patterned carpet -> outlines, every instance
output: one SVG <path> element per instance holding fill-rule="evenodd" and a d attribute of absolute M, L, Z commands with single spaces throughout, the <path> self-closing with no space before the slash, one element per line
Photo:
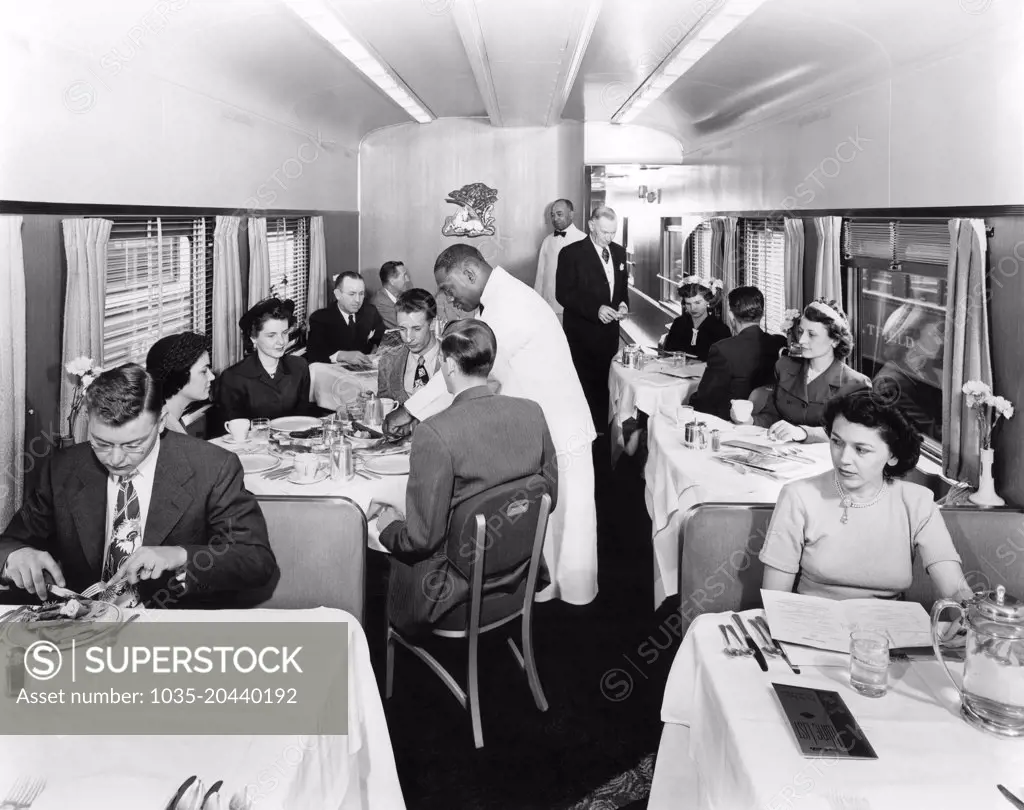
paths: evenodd
<path fill-rule="evenodd" d="M 632 805 L 639 807 L 646 806 L 646 800 L 649 795 L 653 777 L 656 755 L 652 753 L 644 757 L 636 767 L 617 776 L 566 810 L 621 810 Z"/>

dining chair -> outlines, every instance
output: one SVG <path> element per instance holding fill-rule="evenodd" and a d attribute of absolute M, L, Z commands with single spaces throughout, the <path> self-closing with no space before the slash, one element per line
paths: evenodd
<path fill-rule="evenodd" d="M 276 557 L 280 573 L 266 586 L 239 594 L 240 607 L 288 609 L 309 609 L 323 606 L 348 611 L 362 624 L 364 619 L 367 535 L 367 523 L 362 509 L 349 498 L 264 495 L 256 498 L 267 523 L 270 546 Z"/>
<path fill-rule="evenodd" d="M 468 696 L 449 672 L 419 644 L 403 636 L 389 620 L 387 643 L 386 676 L 386 697 L 390 699 L 393 689 L 395 644 L 412 652 L 437 675 L 464 709 L 469 709 L 476 749 L 483 748 L 478 682 L 479 635 L 500 629 L 521 616 L 521 650 L 510 635 L 507 641 L 520 669 L 524 670 L 535 703 L 540 711 L 547 712 L 548 704 L 537 672 L 532 641 L 532 621 L 534 598 L 541 569 L 545 533 L 552 499 L 547 492 L 531 492 L 525 488 L 533 477 L 503 484 L 468 499 L 453 511 L 446 540 L 446 555 L 450 564 L 447 576 L 463 576 L 470 583 L 469 600 L 456 605 L 431 625 L 430 634 L 437 637 L 468 639 L 467 680 Z"/>

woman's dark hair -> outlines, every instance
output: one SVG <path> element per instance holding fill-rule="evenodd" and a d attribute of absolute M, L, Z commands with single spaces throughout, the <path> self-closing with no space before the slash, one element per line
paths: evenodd
<path fill-rule="evenodd" d="M 190 332 L 186 332 L 164 337 L 157 341 L 148 352 L 146 362 L 146 370 L 160 388 L 162 400 L 165 402 L 183 389 L 189 383 L 191 368 L 203 354 L 209 351 L 209 342 L 205 336 Z"/>
<path fill-rule="evenodd" d="M 474 319 L 464 319 L 449 323 L 443 333 L 440 348 L 443 358 L 453 358 L 456 364 L 463 374 L 486 378 L 493 367 L 496 354 L 496 339 L 492 330 L 485 322 Z"/>
<path fill-rule="evenodd" d="M 679 286 L 679 292 L 680 298 L 684 303 L 686 299 L 699 296 L 703 296 L 710 306 L 716 303 L 717 295 L 711 288 L 695 283 L 690 283 Z"/>
<path fill-rule="evenodd" d="M 292 300 L 282 301 L 276 298 L 271 298 L 257 304 L 244 314 L 238 322 L 245 338 L 252 341 L 258 336 L 265 322 L 269 320 L 285 320 L 290 328 L 296 324 L 295 309 L 295 304 Z"/>
<path fill-rule="evenodd" d="M 861 389 L 835 397 L 827 403 L 825 411 L 825 430 L 830 437 L 835 418 L 842 416 L 849 422 L 877 429 L 892 455 L 897 459 L 896 464 L 884 466 L 883 475 L 887 478 L 901 477 L 916 467 L 919 459 L 922 441 L 919 433 L 914 425 L 895 404 L 900 399 L 898 385 L 890 380 L 877 380 L 871 389 Z"/>
<path fill-rule="evenodd" d="M 410 314 L 418 312 L 425 313 L 427 320 L 432 322 L 437 316 L 437 302 L 433 295 L 423 288 L 412 288 L 400 294 L 396 302 L 396 312 Z"/>
<path fill-rule="evenodd" d="M 834 358 L 843 360 L 851 354 L 853 346 L 853 337 L 848 320 L 841 307 L 835 300 L 820 298 L 805 307 L 802 313 L 802 318 L 825 325 L 829 338 L 838 341 L 833 350 Z M 840 316 L 838 321 L 829 314 L 815 306 L 815 303 L 824 304 Z M 798 328 L 798 323 L 794 328 Z"/>

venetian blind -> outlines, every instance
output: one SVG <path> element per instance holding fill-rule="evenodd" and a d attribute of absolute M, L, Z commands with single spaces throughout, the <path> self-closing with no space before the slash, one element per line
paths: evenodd
<path fill-rule="evenodd" d="M 878 221 L 853 219 L 844 221 L 843 245 L 845 258 L 870 258 L 887 260 L 893 266 L 906 262 L 946 267 L 950 251 L 950 239 L 947 220 L 906 220 Z"/>
<path fill-rule="evenodd" d="M 690 238 L 691 252 L 690 258 L 692 274 L 703 280 L 710 280 L 712 272 L 712 261 L 711 257 L 712 247 L 712 231 L 710 222 L 703 222 L 693 231 Z"/>
<path fill-rule="evenodd" d="M 781 323 L 785 310 L 785 266 L 784 262 L 785 232 L 783 223 L 769 220 L 743 219 L 743 264 L 741 275 L 744 284 L 757 287 L 765 297 L 765 330 L 770 333 L 781 332 Z"/>
<path fill-rule="evenodd" d="M 271 294 L 284 300 L 290 299 L 295 302 L 296 318 L 302 319 L 306 310 L 307 291 L 309 268 L 309 219 L 305 217 L 280 217 L 267 219 L 267 233 L 270 261 Z"/>
<path fill-rule="evenodd" d="M 160 337 L 185 331 L 209 335 L 212 331 L 213 220 L 205 217 L 115 217 L 108 243 L 103 334 L 103 365 L 108 368 L 128 362 L 144 363 L 149 349 Z"/>

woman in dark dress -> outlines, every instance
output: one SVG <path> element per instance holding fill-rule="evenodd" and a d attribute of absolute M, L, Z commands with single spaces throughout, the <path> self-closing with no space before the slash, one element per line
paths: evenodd
<path fill-rule="evenodd" d="M 265 418 L 272 419 L 283 416 L 311 414 L 310 397 L 310 374 L 307 362 L 302 358 L 285 354 L 290 329 L 295 323 L 294 312 L 278 299 L 269 299 L 253 307 L 238 321 L 244 336 L 252 341 L 255 351 L 222 372 L 217 388 L 217 401 L 222 419 L 226 421 L 236 418 Z"/>
<path fill-rule="evenodd" d="M 679 291 L 684 310 L 683 314 L 675 319 L 664 342 L 663 349 L 670 352 L 680 351 L 695 356 L 702 362 L 706 362 L 711 345 L 731 336 L 731 330 L 720 318 L 710 311 L 722 289 L 722 282 L 718 279 L 708 282 L 693 276 L 683 278 Z"/>

